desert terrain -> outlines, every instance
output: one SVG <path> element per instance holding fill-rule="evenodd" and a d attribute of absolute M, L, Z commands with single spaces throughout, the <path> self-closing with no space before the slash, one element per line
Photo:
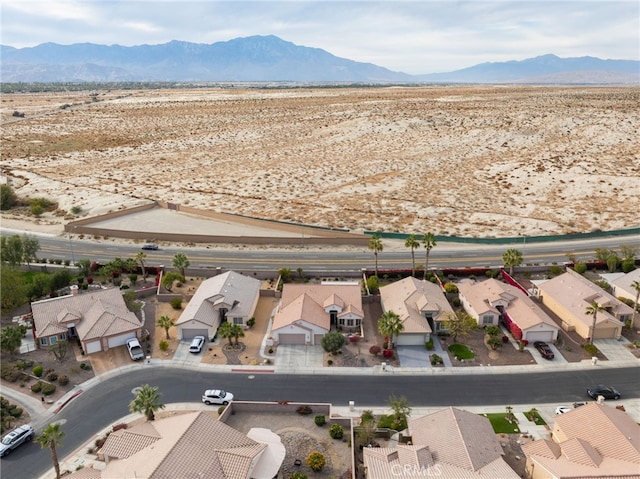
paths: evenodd
<path fill-rule="evenodd" d="M 58 211 L 35 218 L 3 211 L 3 227 L 16 228 L 22 222 L 31 222 L 32 229 L 61 234 L 64 222 L 143 204 L 155 199 L 213 211 L 348 229 L 425 233 L 477 237 L 540 235 L 624 228 L 640 225 L 640 87 L 559 87 L 426 86 L 420 87 L 260 89 L 229 89 L 215 88 L 2 94 L 2 180 L 14 188 L 19 197 L 45 197 L 58 203 Z"/>

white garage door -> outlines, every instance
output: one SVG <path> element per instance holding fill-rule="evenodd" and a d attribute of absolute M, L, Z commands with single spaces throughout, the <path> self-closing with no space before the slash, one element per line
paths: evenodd
<path fill-rule="evenodd" d="M 531 331 L 527 332 L 523 339 L 526 339 L 530 344 L 536 341 L 553 342 L 553 331 Z"/>
<path fill-rule="evenodd" d="M 301 334 L 279 334 L 278 340 L 279 344 L 290 345 L 306 345 L 305 334 L 303 333 Z"/>
<path fill-rule="evenodd" d="M 424 346 L 426 341 L 424 334 L 400 334 L 396 340 L 396 345 L 411 346 Z"/>
<path fill-rule="evenodd" d="M 87 343 L 86 344 L 86 354 L 96 353 L 101 351 L 101 343 L 98 339 L 98 341 L 94 341 Z"/>
<path fill-rule="evenodd" d="M 196 336 L 203 336 L 208 339 L 208 332 L 206 328 L 202 329 L 194 329 L 184 328 L 180 331 L 182 331 L 182 339 L 185 340 L 190 340 L 194 338 Z"/>
<path fill-rule="evenodd" d="M 121 335 L 110 337 L 108 340 L 108 344 L 109 348 L 113 348 L 119 346 L 125 345 L 126 341 L 131 338 L 135 338 L 137 333 L 133 332 L 129 332 Z"/>

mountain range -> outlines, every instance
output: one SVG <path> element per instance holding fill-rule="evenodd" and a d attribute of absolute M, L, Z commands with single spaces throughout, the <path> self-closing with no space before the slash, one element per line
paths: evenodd
<path fill-rule="evenodd" d="M 0 45 L 0 63 L 1 75 L 3 83 L 22 82 L 292 82 L 326 83 L 331 82 L 358 83 L 491 83 L 572 84 L 640 84 L 640 62 L 632 60 L 606 60 L 593 57 L 562 58 L 549 54 L 520 61 L 483 63 L 456 71 L 421 75 L 413 75 L 394 71 L 369 63 L 358 62 L 335 56 L 322 49 L 299 46 L 272 35 L 237 38 L 229 41 L 206 44 L 175 41 L 157 45 L 124 46 L 84 43 L 68 45 L 46 43 L 33 47 L 22 48 Z"/>

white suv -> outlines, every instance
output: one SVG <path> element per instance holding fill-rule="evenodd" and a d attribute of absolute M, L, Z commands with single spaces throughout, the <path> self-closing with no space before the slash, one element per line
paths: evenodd
<path fill-rule="evenodd" d="M 15 429 L 2 438 L 0 445 L 0 458 L 5 456 L 22 444 L 33 439 L 35 433 L 33 427 L 29 425 L 24 425 Z"/>
<path fill-rule="evenodd" d="M 189 348 L 189 352 L 194 353 L 200 353 L 204 345 L 205 341 L 205 337 L 203 336 L 195 336 L 192 340 L 192 341 Z"/>
<path fill-rule="evenodd" d="M 221 390 L 206 390 L 202 397 L 202 402 L 208 405 L 214 404 L 227 405 L 233 400 L 234 396 L 232 393 Z"/>

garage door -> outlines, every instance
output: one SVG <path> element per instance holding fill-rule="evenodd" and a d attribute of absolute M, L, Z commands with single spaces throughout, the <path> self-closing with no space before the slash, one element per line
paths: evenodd
<path fill-rule="evenodd" d="M 305 333 L 301 334 L 279 334 L 279 344 L 290 345 L 306 345 L 305 337 Z"/>
<path fill-rule="evenodd" d="M 397 345 L 412 346 L 424 346 L 426 341 L 425 340 L 425 334 L 402 334 L 397 337 L 396 343 Z"/>
<path fill-rule="evenodd" d="M 530 331 L 532 332 L 527 332 L 526 336 L 522 339 L 526 339 L 530 344 L 536 341 L 553 342 L 553 331 Z"/>
<path fill-rule="evenodd" d="M 98 339 L 98 341 L 94 341 L 87 343 L 86 344 L 86 353 L 89 354 L 99 352 L 101 351 L 101 343 Z"/>
<path fill-rule="evenodd" d="M 194 338 L 196 336 L 203 336 L 208 339 L 208 331 L 206 328 L 202 329 L 184 328 L 180 331 L 182 331 L 182 339 L 185 340 L 190 340 Z"/>
<path fill-rule="evenodd" d="M 125 345 L 125 344 L 128 339 L 136 337 L 136 333 L 134 332 L 130 332 L 125 334 L 117 336 L 111 337 L 108 340 L 108 344 L 109 348 Z"/>

